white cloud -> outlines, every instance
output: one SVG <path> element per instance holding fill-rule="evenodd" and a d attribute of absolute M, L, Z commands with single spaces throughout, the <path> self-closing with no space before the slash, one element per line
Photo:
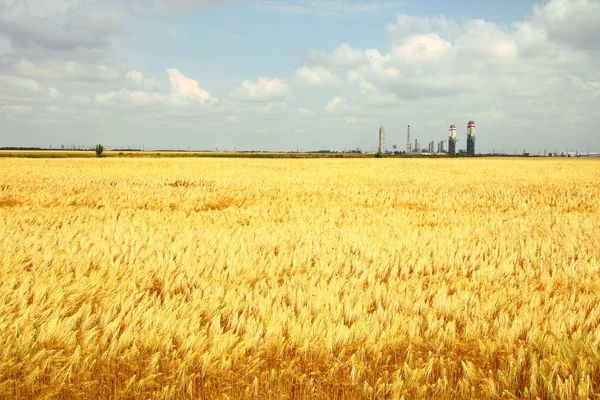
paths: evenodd
<path fill-rule="evenodd" d="M 9 54 L 7 53 L 12 53 L 13 50 L 9 40 L 7 37 L 0 35 L 0 55 Z"/>
<path fill-rule="evenodd" d="M 479 63 L 487 61 L 500 62 L 504 63 L 514 61 L 518 54 L 517 44 L 515 39 L 514 32 L 506 32 L 497 25 L 480 19 L 467 21 L 461 26 L 461 35 L 455 39 L 455 45 L 458 51 L 456 57 L 467 62 Z"/>
<path fill-rule="evenodd" d="M 83 105 L 87 105 L 91 103 L 92 102 L 92 98 L 85 96 L 72 95 L 71 97 L 71 101 L 76 104 Z"/>
<path fill-rule="evenodd" d="M 239 88 L 232 93 L 232 97 L 245 101 L 281 101 L 287 98 L 290 94 L 290 87 L 283 79 L 267 77 L 261 77 L 255 82 L 247 80 L 243 81 Z"/>
<path fill-rule="evenodd" d="M 414 99 L 455 96 L 461 93 L 473 92 L 479 90 L 481 83 L 478 78 L 465 74 L 421 74 L 408 70 L 390 66 L 371 66 L 352 71 L 349 77 L 349 82 L 354 83 L 367 90 L 377 90 L 394 94 L 403 99 Z"/>
<path fill-rule="evenodd" d="M 318 1 L 310 0 L 298 0 L 292 1 L 280 0 L 276 1 L 270 0 L 264 0 L 258 3 L 258 7 L 268 10 L 288 14 L 306 14 L 331 17 L 341 17 L 349 15 L 361 15 L 381 12 L 390 10 L 398 7 L 398 3 L 390 1 L 367 1 L 369 2 L 354 0 L 347 1 L 333 0 L 322 0 Z"/>
<path fill-rule="evenodd" d="M 496 122 L 496 121 L 500 121 L 506 118 L 505 114 L 502 110 L 498 109 L 492 109 L 490 110 L 484 111 L 476 113 L 473 115 L 466 115 L 465 117 L 469 118 L 473 118 L 477 120 L 491 121 Z"/>
<path fill-rule="evenodd" d="M 178 69 L 170 68 L 166 70 L 169 77 L 170 87 L 170 101 L 175 104 L 184 104 L 190 102 L 194 102 L 205 103 L 214 100 L 209 92 L 199 87 L 198 81 L 184 76 Z"/>
<path fill-rule="evenodd" d="M 333 113 L 337 110 L 339 105 L 344 102 L 345 99 L 342 98 L 338 96 L 328 102 L 324 108 L 326 112 Z"/>
<path fill-rule="evenodd" d="M 569 78 L 575 87 L 582 90 L 599 90 L 600 88 L 600 82 L 587 81 L 577 76 L 573 75 L 569 75 Z M 600 95 L 600 91 L 598 94 Z"/>
<path fill-rule="evenodd" d="M 14 89 L 19 89 L 26 90 L 32 92 L 42 93 L 46 90 L 44 86 L 39 82 L 35 80 L 23 78 L 15 76 L 5 76 L 0 75 L 0 86 L 8 86 Z"/>
<path fill-rule="evenodd" d="M 112 39 L 123 35 L 123 25 L 125 18 L 133 12 L 133 8 L 126 4 L 118 5 L 103 1 L 21 0 L 4 0 L 0 7 L 0 34 L 8 38 L 12 49 L 11 53 L 16 59 L 42 60 L 81 61 L 94 62 L 109 58 L 112 52 Z"/>
<path fill-rule="evenodd" d="M 319 87 L 324 86 L 337 85 L 341 83 L 340 79 L 329 70 L 323 67 L 319 66 L 312 67 L 304 66 L 296 70 L 295 76 L 300 83 L 309 86 Z"/>
<path fill-rule="evenodd" d="M 116 81 L 122 78 L 122 74 L 120 70 L 100 64 L 89 64 L 72 61 L 38 61 L 34 62 L 27 60 L 21 60 L 12 67 L 13 71 L 20 75 L 38 79 L 48 79 L 75 82 L 99 82 L 99 83 Z"/>
<path fill-rule="evenodd" d="M 0 75 L 0 97 L 11 102 L 15 101 L 22 102 L 34 102 L 53 101 L 62 97 L 62 93 L 56 87 L 48 87 L 39 81 L 12 75 Z"/>
<path fill-rule="evenodd" d="M 400 43 L 405 42 L 408 38 L 419 35 L 424 35 L 436 32 L 443 37 L 455 37 L 460 31 L 459 25 L 453 21 L 447 19 L 443 16 L 414 16 L 403 14 L 397 14 L 397 19 L 396 23 L 387 25 L 386 30 L 387 36 L 391 43 Z"/>
<path fill-rule="evenodd" d="M 367 62 L 368 58 L 365 52 L 351 48 L 349 44 L 343 43 L 331 53 L 323 52 L 325 51 L 312 50 L 308 52 L 307 58 L 311 63 L 319 65 L 325 65 L 337 68 L 345 68 L 358 66 Z"/>
<path fill-rule="evenodd" d="M 62 97 L 62 93 L 57 89 L 52 87 L 50 88 L 48 88 L 48 95 L 50 100 L 56 100 Z"/>
<path fill-rule="evenodd" d="M 0 106 L 0 112 L 4 113 L 5 114 L 25 114 L 30 113 L 33 107 L 24 105 L 2 105 L 4 106 Z"/>
<path fill-rule="evenodd" d="M 37 17 L 51 17 L 61 15 L 82 3 L 82 0 L 57 0 L 35 1 L 24 1 L 28 12 Z M 0 5 L 4 4 L 8 6 L 15 6 L 20 4 L 19 0 L 1 0 Z"/>
<path fill-rule="evenodd" d="M 425 35 L 418 35 L 410 37 L 401 45 L 395 47 L 393 51 L 394 55 L 406 62 L 423 61 L 431 61 L 438 60 L 447 55 L 452 46 L 451 43 L 441 38 L 436 33 L 432 33 Z"/>
<path fill-rule="evenodd" d="M 94 97 L 94 101 L 99 104 L 107 104 L 113 100 L 114 99 L 118 97 L 118 92 L 112 91 L 114 92 L 107 92 L 99 94 L 98 94 Z"/>
<path fill-rule="evenodd" d="M 288 107 L 287 103 L 283 102 L 272 102 L 263 106 L 259 106 L 256 110 L 260 113 L 268 114 L 275 113 L 281 113 L 287 110 L 289 108 Z"/>
<path fill-rule="evenodd" d="M 160 89 L 160 82 L 155 78 L 146 78 L 143 73 L 136 70 L 130 70 L 126 76 L 128 85 L 129 85 L 133 88 L 143 90 L 153 91 L 154 90 Z"/>
<path fill-rule="evenodd" d="M 376 49 L 368 49 L 363 52 L 368 60 L 373 63 L 384 63 L 390 61 L 391 57 L 389 54 L 385 55 L 383 55 Z"/>
<path fill-rule="evenodd" d="M 297 108 L 296 111 L 301 115 L 305 117 L 312 117 L 314 114 L 314 112 L 308 109 L 304 108 Z"/>
<path fill-rule="evenodd" d="M 157 93 L 143 91 L 131 90 L 125 88 L 118 91 L 107 92 L 99 94 L 95 96 L 95 102 L 99 104 L 107 104 L 117 102 L 123 102 L 139 106 L 145 106 L 160 103 L 164 97 Z"/>
<path fill-rule="evenodd" d="M 588 0 L 553 0 L 544 6 L 536 7 L 533 19 L 515 24 L 509 29 L 480 19 L 469 20 L 459 24 L 442 16 L 432 17 L 416 17 L 399 14 L 396 22 L 386 28 L 392 49 L 390 54 L 382 54 L 374 49 L 356 49 L 345 43 L 330 53 L 314 50 L 308 52 L 307 57 L 313 64 L 346 70 L 347 82 L 366 92 L 378 92 L 395 94 L 402 99 L 414 99 L 444 97 L 455 97 L 472 93 L 485 93 L 487 98 L 499 98 L 504 95 L 532 96 L 553 93 L 565 84 L 567 70 L 575 69 L 590 77 L 589 82 L 600 81 L 600 70 L 591 67 L 590 60 L 594 53 L 585 54 L 573 47 L 567 48 L 552 43 L 548 28 L 549 15 L 554 15 L 556 20 L 562 21 L 562 15 L 596 20 L 597 16 L 584 18 L 582 9 L 594 14 L 596 6 Z M 581 89 L 588 84 L 576 86 Z M 600 60 L 600 51 L 595 59 Z"/>
<path fill-rule="evenodd" d="M 151 89 L 156 87 L 155 81 L 144 78 L 143 74 L 131 70 L 128 74 L 127 85 L 140 86 L 147 90 L 131 89 L 126 87 L 116 91 L 110 91 L 97 94 L 93 99 L 98 104 L 103 104 L 126 103 L 137 106 L 145 106 L 161 104 L 178 106 L 198 104 L 213 103 L 217 100 L 210 95 L 210 93 L 200 87 L 198 81 L 185 76 L 177 69 L 171 68 L 166 70 L 169 77 L 170 87 L 170 91 L 167 95 Z M 73 97 L 73 101 L 85 104 L 86 98 Z"/>
<path fill-rule="evenodd" d="M 154 0 L 154 9 L 159 12 L 169 11 L 176 12 L 187 11 L 191 11 L 202 7 L 218 5 L 222 5 L 225 3 L 234 3 L 241 0 Z"/>
<path fill-rule="evenodd" d="M 544 26 L 549 38 L 558 43 L 577 48 L 586 49 L 600 50 L 600 1 L 596 0 L 553 0 L 545 4 L 534 6 L 532 22 L 536 25 L 540 25 Z"/>
<path fill-rule="evenodd" d="M 350 117 L 346 117 L 344 120 L 345 123 L 349 125 L 357 125 L 372 124 L 375 122 L 373 118 L 366 118 Z"/>
<path fill-rule="evenodd" d="M 347 72 L 347 79 L 348 83 L 355 85 L 359 87 L 365 91 L 371 91 L 377 89 L 374 85 L 367 80 L 362 77 L 360 72 L 356 70 L 352 70 Z"/>

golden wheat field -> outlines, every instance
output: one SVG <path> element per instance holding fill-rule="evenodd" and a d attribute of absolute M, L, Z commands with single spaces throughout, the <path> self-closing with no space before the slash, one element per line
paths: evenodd
<path fill-rule="evenodd" d="M 0 159 L 0 398 L 96 399 L 292 399 L 535 398 L 550 399 L 599 398 L 600 392 L 600 160 L 559 159 L 447 159 L 273 160 L 227 159 Z"/>

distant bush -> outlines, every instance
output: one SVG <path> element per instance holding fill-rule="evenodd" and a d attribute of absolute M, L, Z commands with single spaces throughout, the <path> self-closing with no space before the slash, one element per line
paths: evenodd
<path fill-rule="evenodd" d="M 104 148 L 102 144 L 98 144 L 95 148 L 96 155 L 101 158 Z"/>

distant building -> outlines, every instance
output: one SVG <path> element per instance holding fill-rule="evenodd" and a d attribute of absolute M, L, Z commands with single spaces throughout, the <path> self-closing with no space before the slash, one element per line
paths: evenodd
<path fill-rule="evenodd" d="M 444 142 L 443 140 L 438 143 L 438 153 L 444 153 L 445 151 L 444 146 Z"/>
<path fill-rule="evenodd" d="M 474 121 L 469 121 L 467 127 L 467 155 L 475 155 L 475 125 Z"/>
<path fill-rule="evenodd" d="M 456 153 L 456 140 L 457 142 L 456 135 L 456 127 L 455 125 L 451 125 L 449 129 L 449 135 L 448 154 L 451 155 L 455 155 Z"/>
<path fill-rule="evenodd" d="M 385 146 L 384 142 L 385 138 L 385 133 L 384 126 L 381 126 L 379 130 L 379 151 L 377 151 L 381 154 L 384 154 L 385 150 Z"/>

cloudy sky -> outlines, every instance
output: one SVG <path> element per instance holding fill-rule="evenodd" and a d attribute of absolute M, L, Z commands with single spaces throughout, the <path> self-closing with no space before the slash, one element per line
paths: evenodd
<path fill-rule="evenodd" d="M 406 146 L 406 125 L 411 124 L 411 135 L 422 143 L 447 139 L 449 124 L 458 126 L 458 149 L 466 146 L 466 123 L 472 118 L 477 124 L 477 152 L 495 149 L 507 152 L 600 149 L 600 0 L 500 1 L 466 0 L 397 1 L 331 0 L 0 0 L 0 146 L 88 146 L 101 142 L 107 147 L 125 147 L 238 150 L 375 149 L 379 126 L 385 125 L 387 148 Z"/>

